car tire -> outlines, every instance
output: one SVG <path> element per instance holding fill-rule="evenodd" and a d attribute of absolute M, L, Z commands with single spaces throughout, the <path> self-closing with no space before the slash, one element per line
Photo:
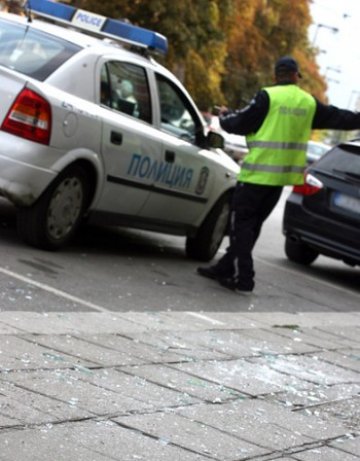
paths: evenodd
<path fill-rule="evenodd" d="M 87 205 L 89 197 L 89 181 L 85 170 L 79 165 L 72 165 L 62 172 L 51 184 L 34 204 L 29 207 L 23 207 L 18 210 L 17 222 L 19 235 L 26 243 L 39 248 L 47 250 L 56 250 L 63 246 L 72 238 L 80 223 Z"/>
<path fill-rule="evenodd" d="M 297 241 L 290 237 L 286 237 L 285 244 L 285 251 L 286 255 L 289 260 L 299 264 L 305 265 L 309 265 L 314 262 L 319 255 L 319 253 L 315 250 L 302 242 Z"/>
<path fill-rule="evenodd" d="M 207 216 L 195 235 L 186 239 L 186 253 L 188 257 L 201 261 L 210 261 L 216 254 L 221 244 L 228 227 L 229 215 L 230 211 L 229 196 L 225 194 L 215 205 Z"/>

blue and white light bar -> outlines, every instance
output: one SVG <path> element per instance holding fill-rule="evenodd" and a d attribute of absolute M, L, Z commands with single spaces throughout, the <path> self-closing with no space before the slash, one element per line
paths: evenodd
<path fill-rule="evenodd" d="M 90 12 L 67 5 L 53 1 L 45 0 L 27 0 L 27 6 L 29 11 L 41 16 L 52 20 L 58 22 L 69 25 L 82 30 L 86 30 L 100 36 L 122 41 L 132 45 L 160 52 L 166 54 L 168 47 L 167 38 L 156 32 L 146 29 L 121 21 L 112 19 Z"/>

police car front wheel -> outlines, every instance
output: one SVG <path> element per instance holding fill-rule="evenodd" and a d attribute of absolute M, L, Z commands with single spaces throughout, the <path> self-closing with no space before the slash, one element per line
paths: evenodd
<path fill-rule="evenodd" d="M 63 246 L 74 234 L 80 223 L 88 201 L 89 189 L 86 171 L 79 165 L 73 165 L 62 172 L 48 188 L 32 206 L 20 208 L 18 212 L 18 231 L 21 238 L 27 243 L 42 249 L 51 250 L 55 250 Z"/>
<path fill-rule="evenodd" d="M 210 261 L 216 254 L 221 244 L 228 227 L 230 207 L 229 202 L 229 197 L 226 193 L 214 206 L 194 236 L 186 238 L 186 254 L 191 258 L 202 261 Z"/>

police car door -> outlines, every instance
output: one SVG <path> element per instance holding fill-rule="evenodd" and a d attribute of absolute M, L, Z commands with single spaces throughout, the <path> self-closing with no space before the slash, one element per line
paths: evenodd
<path fill-rule="evenodd" d="M 210 159 L 214 154 L 201 148 L 200 145 L 204 135 L 202 123 L 193 105 L 187 96 L 175 82 L 160 74 L 154 74 L 154 83 L 158 97 L 159 112 L 159 128 L 162 140 L 162 154 L 161 161 L 153 175 L 154 181 L 153 191 L 141 212 L 141 216 L 148 218 L 155 218 L 161 216 L 162 220 L 182 224 L 190 224 L 196 221 L 208 205 L 208 200 L 214 178 L 213 170 L 214 162 Z"/>
<path fill-rule="evenodd" d="M 103 60 L 99 64 L 101 78 L 100 87 L 100 103 L 103 108 L 102 152 L 104 164 L 104 183 L 103 192 L 97 205 L 98 210 L 117 216 L 132 218 L 136 216 L 149 195 L 149 188 L 152 182 L 148 174 L 148 165 L 160 160 L 161 147 L 157 132 L 152 125 L 152 114 L 150 93 L 146 69 L 142 66 L 116 60 Z"/>

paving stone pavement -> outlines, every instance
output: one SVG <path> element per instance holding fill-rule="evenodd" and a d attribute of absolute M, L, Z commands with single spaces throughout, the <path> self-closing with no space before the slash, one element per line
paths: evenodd
<path fill-rule="evenodd" d="M 214 313 L 210 315 L 190 312 L 124 313 L 62 313 L 0 312 L 0 461 L 132 461 L 136 460 L 173 461 L 246 461 L 353 461 L 360 460 L 360 313 Z"/>

